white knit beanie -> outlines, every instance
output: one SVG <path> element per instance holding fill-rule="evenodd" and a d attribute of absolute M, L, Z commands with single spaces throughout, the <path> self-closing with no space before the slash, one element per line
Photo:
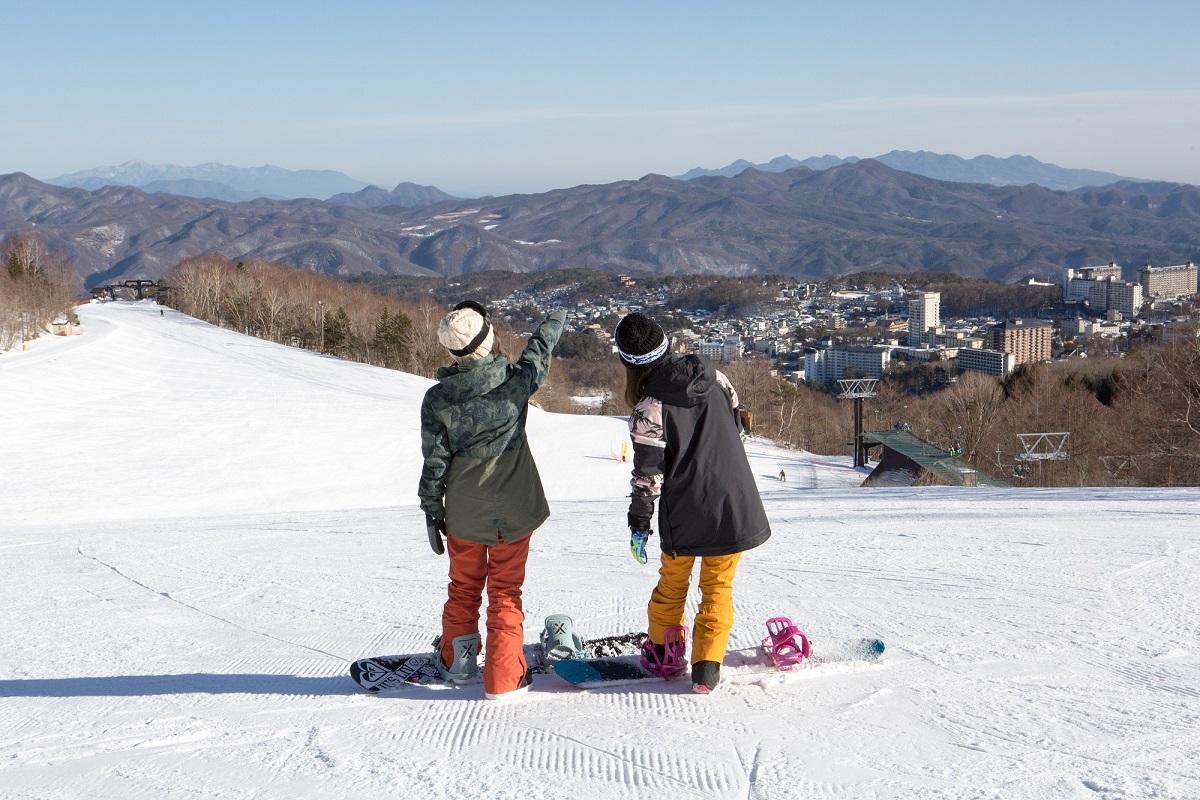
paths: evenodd
<path fill-rule="evenodd" d="M 439 322 L 437 334 L 440 344 L 449 351 L 461 350 L 469 345 L 480 333 L 485 323 L 484 317 L 473 308 L 462 308 L 450 312 Z M 453 355 L 459 363 L 466 363 L 483 358 L 490 354 L 494 343 L 494 330 L 489 330 L 488 334 L 474 351 L 465 355 Z"/>

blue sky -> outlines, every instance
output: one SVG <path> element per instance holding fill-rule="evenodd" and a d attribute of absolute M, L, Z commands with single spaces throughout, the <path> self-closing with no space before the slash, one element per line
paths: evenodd
<path fill-rule="evenodd" d="M 189 164 L 203 162 L 337 169 L 381 185 L 409 179 L 463 193 L 525 191 L 722 165 L 739 157 L 762 161 L 785 152 L 797 157 L 826 153 L 872 155 L 899 147 L 965 155 L 1025 153 L 1068 166 L 1105 169 L 1132 176 L 1200 182 L 1200 2 L 779 2 L 431 3 L 205 2 L 18 3 L 1 0 L 2 19 L 20 21 L 0 46 L 0 173 L 20 170 L 41 177 L 132 159 Z"/>

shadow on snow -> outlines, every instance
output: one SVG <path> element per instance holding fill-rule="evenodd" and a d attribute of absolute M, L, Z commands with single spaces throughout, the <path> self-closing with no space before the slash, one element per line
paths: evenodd
<path fill-rule="evenodd" d="M 188 694 L 326 695 L 349 695 L 362 693 L 346 676 L 309 677 L 273 674 L 220 674 L 195 673 L 191 674 L 25 679 L 0 679 L 0 698 L 11 697 L 125 697 Z"/>

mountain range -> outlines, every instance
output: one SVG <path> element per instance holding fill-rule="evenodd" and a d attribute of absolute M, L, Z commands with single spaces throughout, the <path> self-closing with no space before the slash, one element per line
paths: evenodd
<path fill-rule="evenodd" d="M 1127 182 L 1069 192 L 1034 186 L 998 186 L 940 181 L 891 168 L 879 161 L 867 159 L 820 170 L 798 167 L 780 173 L 747 169 L 733 177 L 702 177 L 686 181 L 653 174 L 637 180 L 475 200 L 446 200 L 425 208 L 405 209 L 393 204 L 373 209 L 316 200 L 258 200 L 236 203 L 143 192 L 131 187 L 106 187 L 95 191 L 51 186 L 19 173 L 0 177 L 0 233 L 33 228 L 70 261 L 89 286 L 118 278 L 162 276 L 182 258 L 209 252 L 274 260 L 332 274 L 459 274 L 493 269 L 521 272 L 563 267 L 590 267 L 622 272 L 747 274 L 783 273 L 802 278 L 820 278 L 857 270 L 940 270 L 1009 281 L 1031 274 L 1054 276 L 1059 268 L 1117 260 L 1130 266 L 1200 259 L 1200 189 L 1185 184 Z"/>
<path fill-rule="evenodd" d="M 403 182 L 389 191 L 354 179 L 340 172 L 328 170 L 290 170 L 270 165 L 254 168 L 246 168 L 210 163 L 195 166 L 155 165 L 139 161 L 130 161 L 120 165 L 95 168 L 48 179 L 46 184 L 95 190 L 110 186 L 135 187 L 149 194 L 160 193 L 230 202 L 244 202 L 262 198 L 280 200 L 308 198 L 325 199 L 337 204 L 360 208 L 380 208 L 390 206 L 402 208 L 418 208 L 455 198 L 435 187 Z"/>
<path fill-rule="evenodd" d="M 968 159 L 955 155 L 918 151 L 894 150 L 873 159 L 895 169 L 944 181 L 981 183 L 998 186 L 1036 184 L 1050 189 L 1069 190 L 1092 186 L 1102 186 L 1129 179 L 1112 173 L 1094 170 L 1065 168 L 1023 155 L 1015 155 L 1005 158 L 983 155 Z M 741 159 L 718 169 L 693 168 L 677 178 L 684 180 L 710 176 L 734 177 L 749 168 L 765 172 L 782 172 L 799 167 L 822 170 L 862 160 L 854 156 L 842 157 L 827 155 L 797 160 L 785 154 L 758 165 Z"/>
<path fill-rule="evenodd" d="M 376 186 L 368 186 L 356 192 L 337 194 L 329 198 L 329 202 L 350 207 L 373 209 L 391 206 L 408 209 L 425 207 L 456 198 L 433 186 L 420 185 L 408 182 L 402 182 L 389 191 Z"/>
<path fill-rule="evenodd" d="M 312 198 L 324 199 L 339 193 L 357 192 L 368 185 L 334 170 L 290 170 L 271 165 L 247 168 L 214 163 L 186 166 L 170 164 L 157 165 L 139 161 L 128 161 L 120 165 L 99 167 L 50 178 L 46 182 L 54 185 L 95 190 L 107 186 L 132 186 L 150 192 L 161 191 L 180 195 L 234 201 L 250 200 L 261 197 L 277 199 Z"/>

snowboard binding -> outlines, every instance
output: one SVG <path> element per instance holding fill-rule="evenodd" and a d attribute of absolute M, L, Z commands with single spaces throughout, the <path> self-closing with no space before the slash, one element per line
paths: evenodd
<path fill-rule="evenodd" d="M 559 660 L 586 657 L 583 640 L 574 632 L 574 624 L 572 618 L 563 614 L 557 614 L 546 617 L 543 630 L 540 637 L 545 663 L 551 663 Z"/>
<path fill-rule="evenodd" d="M 641 664 L 644 669 L 666 680 L 671 680 L 683 672 L 686 666 L 686 651 L 687 627 L 682 625 L 669 628 L 664 632 L 664 644 L 656 645 L 648 638 L 643 642 Z"/>
<path fill-rule="evenodd" d="M 438 635 L 433 641 L 433 663 L 442 679 L 447 683 L 454 685 L 461 685 L 474 679 L 479 673 L 478 657 L 481 651 L 482 640 L 479 633 L 459 635 L 452 640 L 453 662 L 448 665 L 443 663 L 441 655 L 442 636 Z"/>
<path fill-rule="evenodd" d="M 811 653 L 810 643 L 806 635 L 787 617 L 775 617 L 767 620 L 766 624 L 768 636 L 762 640 L 761 647 L 773 665 L 782 670 L 788 670 L 804 661 Z"/>

